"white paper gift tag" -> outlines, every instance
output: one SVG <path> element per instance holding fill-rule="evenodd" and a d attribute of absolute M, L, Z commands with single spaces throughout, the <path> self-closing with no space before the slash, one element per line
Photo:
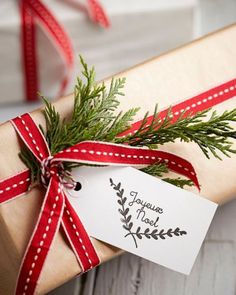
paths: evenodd
<path fill-rule="evenodd" d="M 128 167 L 123 168 L 111 167 L 96 168 L 86 167 L 82 167 L 73 170 L 73 176 L 75 180 L 80 182 L 82 186 L 81 191 L 68 190 L 68 194 L 69 198 L 90 236 L 96 238 L 154 262 L 185 274 L 189 274 L 208 229 L 217 207 L 217 204 L 192 193 L 174 186 L 142 172 L 136 169 Z"/>

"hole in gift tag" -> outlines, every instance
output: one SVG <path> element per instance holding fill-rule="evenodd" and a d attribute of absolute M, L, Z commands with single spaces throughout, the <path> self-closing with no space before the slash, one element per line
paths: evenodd
<path fill-rule="evenodd" d="M 78 191 L 82 189 L 82 186 L 80 182 L 76 182 L 76 184 L 74 188 L 75 191 Z"/>

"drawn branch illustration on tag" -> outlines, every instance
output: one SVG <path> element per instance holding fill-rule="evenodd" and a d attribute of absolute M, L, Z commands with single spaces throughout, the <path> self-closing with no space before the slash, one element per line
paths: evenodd
<path fill-rule="evenodd" d="M 187 234 L 186 230 L 181 230 L 178 226 L 174 229 L 170 228 L 167 230 L 163 229 L 159 230 L 155 228 L 156 229 L 150 229 L 148 226 L 144 231 L 139 225 L 135 230 L 134 225 L 132 218 L 132 214 L 130 214 L 130 209 L 126 205 L 127 199 L 128 198 L 124 196 L 124 190 L 121 186 L 121 181 L 117 184 L 114 183 L 112 178 L 109 179 L 111 187 L 116 191 L 116 194 L 118 198 L 117 202 L 120 206 L 121 207 L 117 210 L 121 215 L 122 216 L 121 221 L 123 223 L 123 227 L 127 232 L 128 233 L 124 236 L 125 238 L 129 236 L 132 237 L 136 248 L 138 248 L 138 244 L 137 239 L 142 240 L 143 237 L 148 239 L 152 239 L 156 240 L 160 239 L 164 240 L 169 237 L 170 238 L 176 236 L 182 236 Z M 158 216 L 157 220 L 157 222 L 159 218 Z"/>

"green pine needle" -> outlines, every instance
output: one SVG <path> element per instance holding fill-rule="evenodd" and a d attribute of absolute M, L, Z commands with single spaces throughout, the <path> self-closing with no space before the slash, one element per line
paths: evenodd
<path fill-rule="evenodd" d="M 169 172 L 168 165 L 167 167 L 166 163 L 159 163 L 151 165 L 150 165 L 146 167 L 139 169 L 142 171 L 150 175 L 158 177 L 162 177 L 163 175 L 164 174 Z"/>
<path fill-rule="evenodd" d="M 137 146 L 163 145 L 164 143 L 174 142 L 178 139 L 184 142 L 195 142 L 208 159 L 211 154 L 215 157 L 221 160 L 220 152 L 229 158 L 231 153 L 236 153 L 236 150 L 232 149 L 233 142 L 229 140 L 229 138 L 236 139 L 236 133 L 234 129 L 231 125 L 232 122 L 236 122 L 236 108 L 230 111 L 226 111 L 219 116 L 214 110 L 208 120 L 207 117 L 210 113 L 210 109 L 199 112 L 192 117 L 189 115 L 184 118 L 184 113 L 179 117 L 177 121 L 172 123 L 172 113 L 171 108 L 163 121 L 160 121 L 157 111 L 157 106 L 154 112 L 154 116 L 150 126 L 146 126 L 146 119 L 148 116 L 148 112 L 144 118 L 144 122 L 139 129 L 133 134 L 117 140 L 118 143 L 128 142 L 130 145 Z"/>
<path fill-rule="evenodd" d="M 129 128 L 139 108 L 134 108 L 124 113 L 120 112 L 117 116 L 115 112 L 120 104 L 116 96 L 123 95 L 122 90 L 124 86 L 125 80 L 124 78 L 112 79 L 109 89 L 107 90 L 104 83 L 98 85 L 95 81 L 95 72 L 93 67 L 90 71 L 81 56 L 80 58 L 83 69 L 82 73 L 86 80 L 84 84 L 82 79 L 78 77 L 74 92 L 74 107 L 71 119 L 67 121 L 60 119 L 60 116 L 51 103 L 44 98 L 45 105 L 44 114 L 46 121 L 47 130 L 45 134 L 47 140 L 49 144 L 52 155 L 79 142 L 86 140 L 92 140 L 113 141 L 119 133 Z"/>
<path fill-rule="evenodd" d="M 190 187 L 194 185 L 193 181 L 192 181 L 188 179 L 184 179 L 179 177 L 177 178 L 162 178 L 162 180 L 178 187 L 183 188 L 186 186 Z"/>
<path fill-rule="evenodd" d="M 112 79 L 108 88 L 104 83 L 97 84 L 95 80 L 95 71 L 93 67 L 90 70 L 80 55 L 80 60 L 82 67 L 82 77 L 78 77 L 74 90 L 74 108 L 71 118 L 66 120 L 61 118 L 60 114 L 56 110 L 54 106 L 48 100 L 42 96 L 45 106 L 43 111 L 46 123 L 46 130 L 39 126 L 43 133 L 47 141 L 53 156 L 58 152 L 75 144 L 87 140 L 97 140 L 106 142 L 125 143 L 134 146 L 145 146 L 151 149 L 157 148 L 161 145 L 178 140 L 186 142 L 195 142 L 200 148 L 208 159 L 211 154 L 221 160 L 220 153 L 228 156 L 236 152 L 232 147 L 232 143 L 229 139 L 236 139 L 236 132 L 230 124 L 236 121 L 236 108 L 231 111 L 226 111 L 219 116 L 214 110 L 208 120 L 209 110 L 202 111 L 192 116 L 193 117 L 181 115 L 176 122 L 172 123 L 172 111 L 170 107 L 167 115 L 164 120 L 160 120 L 159 114 L 157 106 L 155 107 L 152 120 L 150 125 L 146 126 L 147 120 L 149 113 L 145 114 L 140 127 L 134 134 L 123 137 L 118 137 L 119 134 L 129 129 L 139 109 L 140 108 L 133 108 L 124 113 L 118 111 L 120 102 L 117 97 L 124 95 L 122 92 L 125 82 L 125 78 Z M 141 169 L 142 171 L 151 175 L 157 176 L 168 182 L 180 187 L 189 186 L 194 185 L 191 181 L 180 178 L 164 178 L 164 175 L 169 172 L 168 166 L 163 163 L 158 163 Z M 39 181 L 40 172 L 40 168 L 38 163 L 30 151 L 25 148 L 20 154 L 22 160 L 32 172 L 32 182 Z M 75 163 L 64 163 L 64 168 L 70 170 L 79 165 Z"/>
<path fill-rule="evenodd" d="M 181 188 L 184 188 L 184 186 L 193 186 L 194 184 L 191 180 L 180 178 L 181 177 L 175 178 L 163 178 L 164 175 L 169 172 L 169 169 L 166 163 L 158 163 L 156 164 L 150 165 L 146 167 L 140 169 L 141 171 L 153 176 L 161 178 L 164 181 L 174 185 Z"/>

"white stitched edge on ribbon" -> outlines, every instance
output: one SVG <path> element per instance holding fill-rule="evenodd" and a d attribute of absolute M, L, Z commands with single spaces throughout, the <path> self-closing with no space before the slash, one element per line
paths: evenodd
<path fill-rule="evenodd" d="M 72 226 L 79 241 L 82 246 L 82 247 L 87 258 L 90 266 L 90 269 L 94 268 L 93 267 L 92 262 L 90 258 L 87 250 L 84 243 L 79 234 L 78 230 L 70 213 L 66 206 L 66 203 L 65 205 L 65 210 L 67 214 L 69 217 L 69 219 L 72 224 Z"/>
<path fill-rule="evenodd" d="M 181 109 L 180 111 L 176 111 L 174 114 L 170 114 L 170 118 L 172 118 L 179 115 L 185 111 L 187 111 L 191 109 L 191 108 L 195 108 L 197 105 L 201 105 L 202 103 L 206 103 L 206 102 L 218 97 L 219 96 L 224 95 L 222 94 L 227 93 L 236 89 L 236 85 L 232 86 L 228 87 L 230 88 L 226 88 L 209 96 L 194 103 L 193 103 L 185 108 L 186 109 Z M 127 136 L 132 135 L 139 130 L 137 129 L 127 134 L 122 136 L 122 138 L 126 137 Z M 148 124 L 144 126 L 147 127 L 151 126 Z M 164 119 L 159 119 L 160 122 L 165 119 L 163 118 Z"/>
<path fill-rule="evenodd" d="M 44 245 L 44 240 L 46 239 L 47 235 L 47 233 L 50 229 L 50 225 L 52 221 L 52 218 L 54 214 L 54 211 L 57 205 L 58 199 L 59 201 L 59 197 L 60 196 L 56 195 L 54 202 L 52 206 L 53 210 L 50 213 L 50 215 L 47 222 L 44 233 L 43 233 L 41 241 L 39 242 L 39 246 L 36 251 L 37 254 L 34 257 L 34 261 L 31 265 L 26 281 L 25 285 L 24 286 L 24 291 L 23 295 L 26 295 L 26 292 L 28 288 L 31 279 L 30 277 L 32 276 L 33 272 L 34 269 L 40 253 L 41 253 L 43 245 Z M 61 190 L 62 189 L 58 188 L 58 194 L 60 194 Z"/>
<path fill-rule="evenodd" d="M 29 129 L 26 125 L 25 121 L 24 120 L 20 115 L 19 118 L 21 121 L 25 129 L 28 133 L 30 138 L 31 138 L 32 143 L 34 144 L 36 149 L 38 152 L 40 158 L 43 159 L 43 155 L 40 151 L 39 147 L 34 139 L 32 134 Z"/>
<path fill-rule="evenodd" d="M 25 179 L 27 180 L 22 180 L 17 183 L 13 184 L 14 185 L 9 186 L 2 190 L 0 190 L 0 194 L 1 194 L 5 191 L 8 191 L 19 186 L 20 185 L 24 184 L 25 182 L 29 182 L 30 180 L 30 178 Z"/>
<path fill-rule="evenodd" d="M 32 30 L 31 25 L 28 25 L 28 22 L 25 27 L 26 31 L 25 38 L 26 46 L 28 50 L 32 51 L 32 42 L 33 44 L 31 37 Z M 30 54 L 29 53 L 26 57 L 27 63 L 27 70 L 29 70 L 28 74 L 31 78 L 34 74 L 34 69 L 33 60 L 33 56 Z M 31 20 L 32 16 L 30 15 L 29 14 L 27 10 L 26 19 Z"/>
<path fill-rule="evenodd" d="M 124 157 L 128 158 L 132 158 L 137 159 L 137 158 L 142 159 L 144 158 L 149 159 L 155 160 L 155 159 L 159 161 L 164 160 L 167 164 L 169 161 L 169 159 L 161 157 L 150 156 L 134 155 L 128 155 L 121 153 L 123 154 L 118 153 L 114 153 L 110 152 L 110 153 L 98 151 L 82 149 L 78 149 L 69 148 L 67 149 L 58 153 L 69 152 L 67 153 L 71 152 L 80 153 L 78 152 L 85 153 L 95 154 L 99 156 L 105 155 L 104 156 L 110 155 L 109 156 L 121 157 L 124 158 Z M 186 171 L 190 171 L 191 170 L 186 167 L 183 167 L 183 166 L 173 161 L 170 161 L 171 164 L 176 165 L 180 168 L 182 168 Z M 195 173 L 193 171 L 189 172 L 193 175 L 195 175 Z M 102 144 L 106 144 L 104 143 L 102 142 Z M 65 160 L 66 162 L 66 159 Z"/>
<path fill-rule="evenodd" d="M 70 47 L 68 47 L 67 42 L 67 38 L 65 38 L 64 34 L 61 33 L 61 29 L 60 26 L 49 17 L 48 11 L 45 11 L 39 4 L 34 1 L 30 1 L 30 4 L 35 8 L 33 9 L 37 10 L 40 15 L 45 23 L 50 27 L 50 31 L 51 30 L 58 33 L 56 34 L 60 36 L 60 38 L 54 35 L 54 36 L 59 44 L 66 50 L 67 54 L 71 56 Z"/>

